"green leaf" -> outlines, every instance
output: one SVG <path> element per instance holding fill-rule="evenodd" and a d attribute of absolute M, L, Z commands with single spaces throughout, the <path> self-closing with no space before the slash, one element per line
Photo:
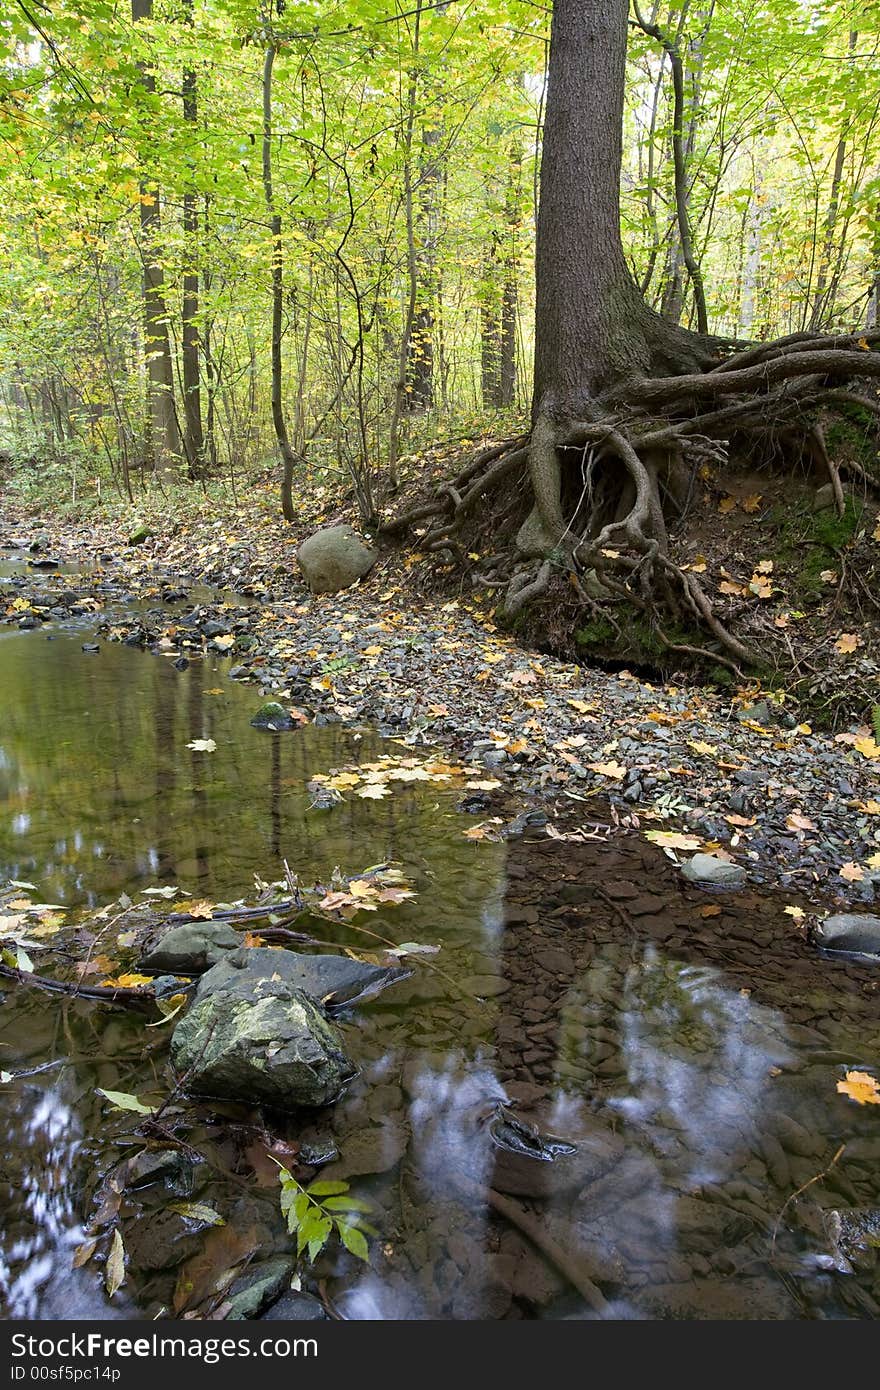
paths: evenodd
<path fill-rule="evenodd" d="M 362 1232 L 353 1226 L 338 1222 L 337 1227 L 340 1238 L 347 1250 L 358 1258 L 369 1264 L 369 1255 L 367 1241 Z"/>
<path fill-rule="evenodd" d="M 333 1222 L 328 1218 L 323 1218 L 308 1244 L 308 1259 L 312 1264 L 324 1247 L 333 1228 Z"/>
<path fill-rule="evenodd" d="M 326 1219 L 322 1215 L 318 1208 L 311 1206 L 300 1221 L 297 1233 L 297 1254 L 301 1255 L 310 1241 L 316 1238 L 320 1233 Z"/>
<path fill-rule="evenodd" d="M 311 1204 L 305 1193 L 299 1191 L 293 1195 L 292 1203 L 287 1210 L 288 1229 L 291 1235 L 296 1231 L 307 1213 L 311 1208 Z"/>
<path fill-rule="evenodd" d="M 145 1105 L 134 1094 L 113 1091 L 97 1088 L 97 1093 L 107 1099 L 112 1106 L 121 1110 L 135 1112 L 140 1114 L 149 1115 L 154 1114 L 154 1109 Z"/>
<path fill-rule="evenodd" d="M 311 1183 L 305 1189 L 311 1196 L 320 1197 L 342 1194 L 349 1192 L 349 1184 L 344 1181 L 319 1180 Z"/>
<path fill-rule="evenodd" d="M 348 1196 L 332 1197 L 322 1204 L 325 1209 L 329 1211 L 362 1212 L 370 1211 L 372 1207 L 369 1202 Z"/>

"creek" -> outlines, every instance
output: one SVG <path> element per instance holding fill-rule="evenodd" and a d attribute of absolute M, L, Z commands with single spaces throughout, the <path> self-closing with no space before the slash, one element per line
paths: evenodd
<path fill-rule="evenodd" d="M 329 810 L 314 809 L 306 784 L 313 774 L 412 750 L 371 730 L 328 724 L 275 735 L 249 726 L 259 695 L 227 678 L 228 661 L 208 657 L 178 671 L 169 659 L 105 641 L 92 653 L 93 623 L 88 617 L 34 631 L 0 634 L 0 883 L 25 880 L 74 919 L 164 884 L 216 903 L 254 895 L 254 877 L 280 879 L 286 862 L 304 884 L 395 860 L 418 893 L 410 902 L 360 916 L 382 936 L 441 947 L 405 981 L 345 1014 L 340 1024 L 359 1073 L 335 1106 L 303 1116 L 263 1116 L 245 1107 L 200 1103 L 190 1111 L 184 1142 L 201 1157 L 183 1195 L 218 1209 L 227 1226 L 195 1232 L 167 1206 L 179 1194 L 167 1180 L 125 1194 L 119 1213 L 128 1262 L 125 1286 L 109 1300 L 99 1257 L 76 1269 L 72 1260 L 115 1166 L 142 1147 L 133 1116 L 109 1110 L 97 1087 L 160 1098 L 169 1091 L 168 1026 L 147 1029 L 143 1014 L 0 982 L 0 1068 L 15 1078 L 0 1088 L 0 1296 L 8 1318 L 166 1317 L 185 1308 L 181 1270 L 196 1284 L 247 1252 L 253 1267 L 290 1250 L 268 1152 L 275 1141 L 339 1154 L 324 1170 L 371 1203 L 376 1230 L 369 1267 L 331 1247 L 303 1286 L 319 1278 L 339 1315 L 357 1319 L 596 1317 L 564 1273 L 486 1194 L 498 1193 L 605 1295 L 607 1316 L 638 1318 L 875 1318 L 880 1312 L 877 1246 L 863 1234 L 880 1203 L 880 1108 L 856 1105 L 835 1089 L 845 1070 L 880 1066 L 876 967 L 817 958 L 771 893 L 709 898 L 681 882 L 674 865 L 636 837 L 557 842 L 537 831 L 503 841 L 469 840 L 458 788 L 404 782 L 381 801 L 348 796 Z M 513 1158 L 495 1142 L 500 1104 L 578 1149 L 551 1162 Z M 352 924 L 331 928 L 339 945 L 370 946 Z M 217 744 L 210 755 L 187 746 L 204 738 Z"/>

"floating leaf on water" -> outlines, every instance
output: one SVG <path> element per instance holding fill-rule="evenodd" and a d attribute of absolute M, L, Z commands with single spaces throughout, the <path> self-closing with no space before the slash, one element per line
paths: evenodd
<path fill-rule="evenodd" d="M 160 1027 L 174 1019 L 187 1002 L 187 997 L 185 993 L 177 993 L 167 998 L 159 998 L 155 1000 L 156 1005 L 163 1017 L 145 1026 L 151 1028 Z"/>
<path fill-rule="evenodd" d="M 852 1070 L 846 1072 L 844 1079 L 837 1082 L 837 1091 L 847 1096 L 860 1105 L 867 1104 L 880 1105 L 880 1082 L 870 1073 Z"/>
<path fill-rule="evenodd" d="M 85 1241 L 78 1246 L 74 1252 L 73 1261 L 73 1268 L 80 1268 L 86 1264 L 92 1257 L 96 1249 L 99 1242 L 99 1237 L 94 1237 Z"/>
<path fill-rule="evenodd" d="M 197 739 L 193 740 L 186 745 L 190 750 L 211 753 L 216 751 L 217 745 L 213 739 L 209 738 L 207 739 Z"/>
<path fill-rule="evenodd" d="M 121 1234 L 118 1229 L 114 1231 L 105 1271 L 105 1286 L 108 1295 L 111 1299 L 125 1281 L 125 1252 Z"/>
<path fill-rule="evenodd" d="M 97 1088 L 97 1093 L 105 1098 L 114 1108 L 146 1115 L 154 1114 L 154 1109 L 143 1104 L 138 1097 L 130 1093 L 125 1093 Z"/>
<path fill-rule="evenodd" d="M 225 1219 L 213 1208 L 203 1203 L 193 1202 L 176 1201 L 169 1204 L 169 1210 L 189 1220 L 215 1227 L 220 1227 L 226 1224 Z"/>
<path fill-rule="evenodd" d="M 135 988 L 153 984 L 153 977 L 131 972 L 133 973 L 124 973 L 114 977 L 106 978 L 101 982 L 103 986 L 117 988 Z"/>
<path fill-rule="evenodd" d="M 5 1084 L 11 1082 L 14 1078 L 14 1074 L 6 1071 L 0 1071 L 0 1083 Z"/>
<path fill-rule="evenodd" d="M 412 942 L 406 942 L 390 950 L 389 954 L 398 956 L 411 955 L 431 955 L 439 953 L 441 946 Z"/>

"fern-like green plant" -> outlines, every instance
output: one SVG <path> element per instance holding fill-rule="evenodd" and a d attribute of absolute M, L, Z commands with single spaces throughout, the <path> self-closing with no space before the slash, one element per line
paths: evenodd
<path fill-rule="evenodd" d="M 874 704 L 871 710 L 871 719 L 875 740 L 880 744 L 880 704 Z"/>
<path fill-rule="evenodd" d="M 349 1184 L 343 1181 L 316 1180 L 305 1186 L 299 1183 L 288 1170 L 279 1164 L 279 1177 L 281 1188 L 280 1207 L 286 1218 L 289 1232 L 296 1235 L 298 1258 L 306 1254 L 309 1263 L 314 1263 L 334 1232 L 347 1250 L 361 1260 L 369 1262 L 367 1235 L 376 1236 L 378 1232 L 362 1218 L 371 1209 L 369 1202 L 349 1196 Z"/>

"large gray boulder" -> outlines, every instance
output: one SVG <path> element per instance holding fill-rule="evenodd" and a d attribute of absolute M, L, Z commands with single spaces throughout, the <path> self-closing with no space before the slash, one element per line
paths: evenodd
<path fill-rule="evenodd" d="M 306 956 L 283 950 L 243 947 L 227 954 L 202 977 L 192 1004 L 174 1030 L 170 1052 L 174 1066 L 187 1076 L 187 1085 L 193 1092 L 271 1106 L 285 1110 L 325 1105 L 333 1101 L 356 1070 L 344 1052 L 341 1037 L 326 1015 L 324 1006 L 342 1005 L 374 992 L 412 973 L 404 969 L 378 967 L 337 956 Z"/>
<path fill-rule="evenodd" d="M 817 927 L 815 938 L 818 945 L 827 950 L 880 955 L 880 916 L 874 914 L 843 913 L 827 916 Z"/>
<path fill-rule="evenodd" d="M 347 588 L 368 573 L 378 558 L 378 552 L 368 545 L 347 524 L 320 529 L 307 539 L 297 550 L 297 561 L 312 593 L 331 593 Z"/>
<path fill-rule="evenodd" d="M 271 977 L 252 969 L 229 969 L 224 961 L 202 977 L 195 1000 L 175 1029 L 170 1054 L 175 1067 L 187 1076 L 187 1086 L 192 1092 L 291 1110 L 324 1105 L 333 1101 L 356 1070 L 344 1052 L 341 1037 L 309 994 L 284 981 L 276 971 Z"/>

